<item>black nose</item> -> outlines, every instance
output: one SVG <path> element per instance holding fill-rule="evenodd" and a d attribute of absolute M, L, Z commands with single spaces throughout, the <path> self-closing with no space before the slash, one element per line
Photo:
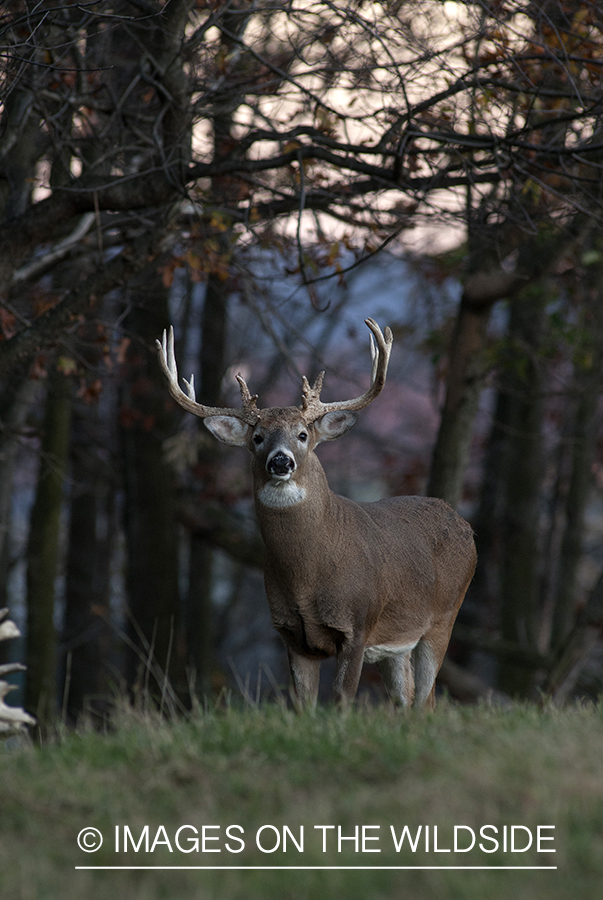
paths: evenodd
<path fill-rule="evenodd" d="M 268 472 L 275 475 L 285 475 L 290 473 L 294 470 L 295 464 L 293 459 L 289 456 L 282 452 L 278 452 L 269 460 L 267 467 Z"/>

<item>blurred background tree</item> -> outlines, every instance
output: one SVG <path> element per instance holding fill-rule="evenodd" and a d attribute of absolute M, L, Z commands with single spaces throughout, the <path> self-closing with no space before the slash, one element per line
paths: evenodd
<path fill-rule="evenodd" d="M 356 347 L 362 317 L 378 315 L 395 328 L 397 349 L 380 416 L 370 411 L 348 441 L 323 453 L 337 489 L 361 498 L 388 492 L 427 492 L 460 507 L 476 528 L 480 563 L 442 678 L 454 695 L 472 699 L 493 689 L 526 697 L 600 693 L 600 469 L 602 128 L 602 14 L 597 2 L 505 0 L 269 3 L 138 0 L 86 3 L 17 1 L 0 14 L 2 50 L 0 148 L 0 589 L 15 618 L 27 623 L 27 706 L 43 723 L 60 714 L 75 722 L 84 709 L 102 716 L 113 690 L 147 691 L 175 707 L 190 702 L 191 691 L 207 698 L 234 679 L 246 693 L 262 659 L 271 668 L 264 685 L 281 680 L 280 651 L 257 591 L 262 550 L 251 517 L 244 459 L 216 448 L 195 423 L 181 421 L 163 388 L 153 340 L 173 321 L 181 370 L 195 369 L 203 402 L 234 401 L 232 371 L 245 370 L 263 405 L 299 402 L 299 374 L 328 369 L 327 389 L 339 393 L 366 377 L 367 364 Z"/>

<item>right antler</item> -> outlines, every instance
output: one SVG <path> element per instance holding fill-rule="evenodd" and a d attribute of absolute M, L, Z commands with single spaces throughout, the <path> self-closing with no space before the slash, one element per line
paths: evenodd
<path fill-rule="evenodd" d="M 381 391 L 385 383 L 387 369 L 393 341 L 393 335 L 389 327 L 385 327 L 385 336 L 381 331 L 377 323 L 372 318 L 367 318 L 365 322 L 372 333 L 370 336 L 372 364 L 371 383 L 367 391 L 360 397 L 350 400 L 338 402 L 324 403 L 319 399 L 325 372 L 320 372 L 312 388 L 304 375 L 303 379 L 302 414 L 306 422 L 310 424 L 328 412 L 342 410 L 359 410 L 365 407 L 375 399 Z"/>
<path fill-rule="evenodd" d="M 187 394 L 183 392 L 178 383 L 178 376 L 174 348 L 174 336 L 173 327 L 170 327 L 169 336 L 164 329 L 162 341 L 157 340 L 156 344 L 159 352 L 159 360 L 167 381 L 170 394 L 180 406 L 197 416 L 203 418 L 214 416 L 228 416 L 237 418 L 249 425 L 254 426 L 260 418 L 260 413 L 256 406 L 257 395 L 251 395 L 246 383 L 240 374 L 235 377 L 239 383 L 243 406 L 238 408 L 217 408 L 206 406 L 196 402 L 193 374 L 189 382 L 183 379 L 187 389 Z"/>

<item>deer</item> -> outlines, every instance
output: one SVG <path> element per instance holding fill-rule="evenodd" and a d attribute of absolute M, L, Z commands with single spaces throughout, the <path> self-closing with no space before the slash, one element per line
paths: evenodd
<path fill-rule="evenodd" d="M 393 339 L 389 326 L 384 333 L 373 319 L 368 318 L 372 364 L 370 386 L 356 399 L 324 403 L 320 398 L 325 372 L 321 372 L 312 386 L 303 375 L 301 407 L 260 408 L 242 376 L 237 374 L 242 406 L 235 408 L 208 407 L 196 401 L 193 375 L 186 385 L 186 393 L 179 387 L 172 327 L 157 344 L 159 359 L 171 397 L 183 408 L 201 419 L 215 438 L 227 445 L 246 448 L 250 451 L 256 517 L 265 546 L 264 584 L 273 623 L 287 649 L 295 706 L 300 708 L 316 706 L 321 660 L 335 656 L 334 701 L 345 707 L 356 698 L 363 662 L 376 663 L 387 693 L 396 706 L 435 708 L 435 680 L 444 659 L 455 620 L 477 564 L 472 527 L 442 499 L 419 496 L 400 496 L 362 503 L 334 494 L 314 449 L 322 442 L 341 438 L 355 425 L 359 411 L 372 403 L 384 387 Z"/>

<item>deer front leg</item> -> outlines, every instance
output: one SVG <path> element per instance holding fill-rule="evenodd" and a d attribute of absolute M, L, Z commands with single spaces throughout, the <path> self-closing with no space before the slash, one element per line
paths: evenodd
<path fill-rule="evenodd" d="M 334 696 L 336 703 L 346 706 L 353 702 L 357 692 L 364 658 L 364 640 L 352 643 L 345 641 L 337 655 L 336 672 L 334 682 Z"/>
<path fill-rule="evenodd" d="M 294 692 L 294 700 L 296 708 L 314 708 L 317 701 L 320 671 L 320 659 L 303 656 L 288 646 L 287 651 Z"/>

